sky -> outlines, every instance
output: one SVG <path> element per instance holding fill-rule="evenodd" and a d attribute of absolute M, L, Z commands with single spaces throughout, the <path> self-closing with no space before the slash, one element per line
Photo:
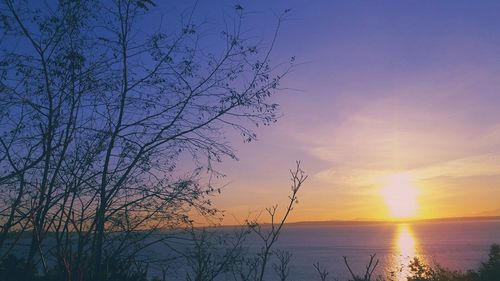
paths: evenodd
<path fill-rule="evenodd" d="M 238 162 L 228 159 L 218 167 L 226 176 L 222 195 L 215 199 L 216 206 L 226 210 L 226 223 L 237 223 L 256 215 L 264 208 L 274 204 L 284 206 L 290 189 L 288 168 L 294 168 L 295 160 L 301 160 L 302 168 L 310 176 L 299 195 L 299 201 L 289 221 L 346 220 L 370 219 L 385 220 L 395 218 L 384 193 L 392 177 L 405 176 L 401 189 L 410 188 L 417 206 L 409 217 L 418 219 L 427 218 L 486 215 L 500 215 L 500 100 L 500 1 L 325 1 L 289 0 L 240 2 L 247 13 L 246 24 L 252 34 L 259 34 L 264 40 L 271 35 L 278 14 L 285 9 L 291 9 L 280 31 L 272 58 L 274 62 L 282 62 L 295 55 L 298 64 L 282 83 L 283 88 L 274 98 L 281 106 L 283 117 L 273 126 L 256 129 L 259 141 L 245 144 L 235 135 L 228 135 L 239 158 Z M 198 17 L 217 18 L 236 2 L 230 1 L 199 1 L 196 12 Z"/>

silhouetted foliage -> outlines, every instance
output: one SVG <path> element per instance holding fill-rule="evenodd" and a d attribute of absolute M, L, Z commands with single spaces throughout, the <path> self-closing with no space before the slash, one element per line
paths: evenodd
<path fill-rule="evenodd" d="M 278 117 L 278 106 L 269 99 L 279 88 L 280 81 L 289 70 L 293 62 L 276 65 L 271 64 L 271 54 L 281 22 L 280 17 L 267 47 L 259 39 L 247 38 L 245 24 L 246 10 L 239 4 L 223 20 L 221 32 L 209 37 L 203 34 L 202 23 L 193 18 L 194 10 L 186 15 L 179 15 L 181 23 L 157 27 L 145 26 L 144 21 L 160 3 L 151 0 L 81 1 L 24 1 L 2 0 L 0 4 L 1 49 L 0 54 L 0 229 L 0 259 L 4 260 L 16 248 L 25 259 L 26 268 L 34 265 L 45 276 L 49 276 L 54 263 L 65 280 L 125 280 L 142 276 L 142 265 L 131 271 L 138 253 L 155 245 L 167 243 L 170 237 L 154 235 L 167 229 L 190 228 L 195 214 L 217 220 L 222 215 L 212 204 L 210 197 L 220 192 L 210 179 L 220 175 L 213 166 L 225 158 L 237 158 L 225 137 L 228 129 L 233 129 L 247 142 L 255 140 L 254 126 L 274 124 Z M 192 160 L 188 172 L 176 170 L 182 157 Z M 202 171 L 208 174 L 205 184 L 202 180 Z M 20 241 L 29 246 L 19 248 Z"/>
<path fill-rule="evenodd" d="M 433 266 L 427 265 L 417 258 L 413 259 L 409 266 L 411 274 L 407 281 L 491 281 L 500 280 L 500 246 L 497 244 L 492 244 L 490 248 L 487 262 L 482 262 L 477 270 L 470 270 L 463 272 L 444 268 L 438 264 Z"/>
<path fill-rule="evenodd" d="M 483 262 L 479 268 L 477 272 L 477 280 L 483 281 L 490 280 L 500 280 L 500 244 L 493 244 L 490 248 L 487 262 Z"/>
<path fill-rule="evenodd" d="M 411 275 L 408 279 L 408 281 L 436 281 L 467 280 L 471 280 L 467 275 L 459 271 L 450 270 L 442 267 L 438 264 L 433 266 L 425 265 L 419 258 L 414 258 L 411 262 L 409 266 L 410 271 Z"/>

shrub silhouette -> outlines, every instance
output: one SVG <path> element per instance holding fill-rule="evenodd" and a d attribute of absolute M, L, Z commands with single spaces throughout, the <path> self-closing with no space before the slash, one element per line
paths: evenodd
<path fill-rule="evenodd" d="M 465 272 L 447 269 L 438 264 L 433 266 L 427 265 L 417 258 L 413 259 L 409 266 L 412 275 L 408 277 L 408 281 L 495 281 L 500 280 L 500 245 L 494 243 L 490 248 L 487 262 L 482 262 L 477 271 L 471 270 Z"/>
<path fill-rule="evenodd" d="M 470 272 L 466 273 L 459 271 L 447 269 L 438 264 L 432 267 L 423 263 L 422 261 L 415 257 L 411 262 L 409 266 L 410 271 L 412 275 L 408 277 L 408 281 L 473 281 Z"/>
<path fill-rule="evenodd" d="M 498 244 L 491 245 L 488 257 L 489 257 L 487 262 L 483 262 L 479 268 L 477 274 L 477 279 L 475 280 L 481 281 L 500 280 L 500 245 Z"/>

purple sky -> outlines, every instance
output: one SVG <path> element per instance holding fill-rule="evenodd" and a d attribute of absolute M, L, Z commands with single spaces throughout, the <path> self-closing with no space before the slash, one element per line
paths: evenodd
<path fill-rule="evenodd" d="M 413 184 L 419 191 L 418 218 L 492 214 L 500 213 L 500 109 L 500 2 L 494 1 L 262 1 L 241 2 L 248 14 L 246 25 L 250 34 L 269 38 L 276 23 L 276 15 L 288 7 L 292 9 L 281 30 L 272 61 L 281 62 L 295 55 L 299 64 L 281 85 L 291 89 L 280 92 L 275 98 L 282 106 L 283 118 L 274 126 L 257 130 L 260 141 L 244 145 L 238 136 L 229 136 L 238 152 L 239 162 L 228 160 L 219 167 L 228 176 L 222 181 L 228 185 L 216 203 L 242 220 L 248 213 L 285 200 L 289 191 L 288 170 L 298 158 L 311 178 L 300 195 L 300 203 L 292 220 L 324 220 L 329 219 L 388 218 L 387 209 L 380 194 L 384 177 L 405 172 L 411 175 Z M 233 1 L 200 1 L 196 13 L 199 18 L 206 17 L 209 23 L 215 22 L 234 5 Z M 176 5 L 179 12 L 185 4 Z"/>

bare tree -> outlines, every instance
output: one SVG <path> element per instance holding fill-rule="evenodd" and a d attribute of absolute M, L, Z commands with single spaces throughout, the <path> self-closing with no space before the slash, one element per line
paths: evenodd
<path fill-rule="evenodd" d="M 0 120 L 3 124 L 0 130 L 0 191 L 2 195 L 0 249 L 5 250 L 5 241 L 14 233 L 31 232 L 31 240 L 27 256 L 30 263 L 37 257 L 42 261 L 47 254 L 54 255 L 65 270 L 67 279 L 84 279 L 86 274 L 102 280 L 107 279 L 106 264 L 116 257 L 126 258 L 159 241 L 152 235 L 159 230 L 190 223 L 189 212 L 195 210 L 203 215 L 214 215 L 218 212 L 210 203 L 210 195 L 219 191 L 215 186 L 199 184 L 200 173 L 203 169 L 213 172 L 212 163 L 236 157 L 224 138 L 226 128 L 234 128 L 248 141 L 256 139 L 251 125 L 269 125 L 276 121 L 278 105 L 268 101 L 292 65 L 276 68 L 270 64 L 271 52 L 281 22 L 280 18 L 273 37 L 266 49 L 241 34 L 246 11 L 239 5 L 234 7 L 234 16 L 225 19 L 226 27 L 219 39 L 221 48 L 210 52 L 202 48 L 204 39 L 191 13 L 184 18 L 179 29 L 144 32 L 141 19 L 156 7 L 152 0 L 74 1 L 25 3 L 3 0 L 1 8 L 2 42 L 0 65 Z M 196 168 L 191 174 L 180 177 L 176 169 L 180 156 L 191 155 Z M 265 242 L 269 249 L 274 243 L 287 216 L 288 211 L 281 223 L 275 226 Z M 55 233 L 54 243 L 44 243 L 49 232 Z M 296 190 L 305 179 L 295 173 Z M 296 195 L 291 196 L 290 210 Z"/>
<path fill-rule="evenodd" d="M 190 269 L 186 274 L 186 280 L 207 281 L 212 281 L 224 274 L 228 277 L 230 273 L 234 279 L 243 281 L 258 280 L 264 276 L 262 272 L 266 270 L 266 264 L 271 261 L 271 255 L 275 255 L 276 260 L 272 267 L 281 280 L 287 280 L 290 272 L 291 253 L 280 250 L 274 250 L 274 244 L 278 238 L 280 232 L 297 201 L 297 194 L 307 177 L 300 168 L 300 162 L 297 162 L 296 170 L 290 170 L 292 183 L 291 195 L 289 197 L 290 201 L 285 210 L 283 216 L 279 222 L 275 222 L 276 212 L 271 217 L 272 223 L 269 230 L 256 221 L 250 222 L 232 231 L 225 229 L 219 230 L 215 228 L 188 228 L 189 238 L 187 244 L 181 247 L 174 247 L 168 245 L 173 252 L 178 252 Z M 256 252 L 247 244 L 256 244 L 251 239 L 259 239 L 265 245 Z M 263 235 L 269 236 L 269 240 L 262 240 Z M 275 239 L 272 243 L 270 239 Z"/>
<path fill-rule="evenodd" d="M 248 233 L 248 229 L 242 228 L 231 232 L 217 231 L 217 229 L 198 228 L 189 228 L 191 238 L 186 248 L 181 254 L 189 269 L 186 275 L 186 279 L 191 281 L 212 281 L 221 276 L 230 272 L 234 264 L 241 260 L 246 253 L 244 246 Z"/>
<path fill-rule="evenodd" d="M 278 260 L 274 265 L 273 263 L 273 268 L 275 272 L 278 276 L 280 281 L 284 281 L 289 280 L 288 278 L 290 274 L 290 264 L 292 255 L 290 252 L 281 250 L 277 250 L 274 252 Z"/>
<path fill-rule="evenodd" d="M 344 262 L 350 273 L 353 279 L 351 280 L 356 281 L 370 281 L 372 277 L 374 271 L 378 265 L 379 261 L 377 258 L 375 261 L 376 254 L 372 254 L 374 255 L 370 255 L 370 259 L 368 264 L 366 265 L 366 269 L 364 275 L 360 276 L 355 274 L 350 267 L 346 256 L 343 257 L 344 261 Z M 375 263 L 372 262 L 376 261 L 375 262 Z"/>
<path fill-rule="evenodd" d="M 247 269 L 246 270 L 247 274 L 241 276 L 243 280 L 255 280 L 262 281 L 267 268 L 272 251 L 275 244 L 279 237 L 287 219 L 294 207 L 298 202 L 298 192 L 307 178 L 300 166 L 300 162 L 297 161 L 295 170 L 290 170 L 292 185 L 288 203 L 280 220 L 278 217 L 278 204 L 266 209 L 268 215 L 271 221 L 269 225 L 263 225 L 257 220 L 247 221 L 247 224 L 255 235 L 259 238 L 263 245 L 262 246 L 256 257 L 250 259 L 246 265 Z M 240 273 L 245 270 L 239 269 Z"/>
<path fill-rule="evenodd" d="M 0 157 L 3 168 L 0 178 L 5 207 L 2 218 L 7 221 L 2 229 L 4 236 L 12 230 L 16 231 L 30 229 L 33 235 L 28 260 L 32 259 L 37 251 L 41 251 L 40 244 L 54 221 L 48 213 L 67 192 L 68 186 L 64 186 L 61 181 L 61 175 L 64 171 L 66 161 L 75 148 L 74 140 L 77 127 L 77 118 L 82 107 L 82 96 L 90 90 L 93 79 L 84 66 L 84 59 L 80 53 L 85 46 L 81 32 L 85 25 L 83 19 L 87 14 L 87 6 L 82 3 L 72 2 L 61 2 L 57 10 L 44 15 L 37 9 L 17 8 L 12 1 L 7 0 L 2 2 L 2 17 L 6 38 L 3 42 L 9 47 L 2 50 L 2 73 L 0 106 L 2 110 L 2 128 Z M 0 248 L 6 240 L 1 239 Z M 19 44 L 24 47 L 20 48 L 14 44 Z"/>
<path fill-rule="evenodd" d="M 318 261 L 317 263 L 313 264 L 313 266 L 318 274 L 320 278 L 321 281 L 326 281 L 327 277 L 329 274 L 329 272 L 323 266 L 322 267 Z"/>

